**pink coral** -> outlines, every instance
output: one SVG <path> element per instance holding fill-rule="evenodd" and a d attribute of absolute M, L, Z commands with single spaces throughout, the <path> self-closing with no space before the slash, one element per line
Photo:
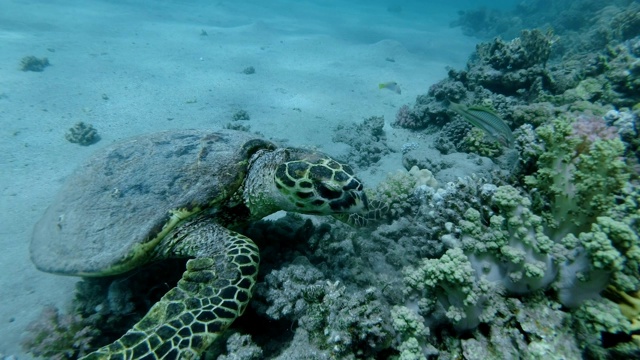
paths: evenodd
<path fill-rule="evenodd" d="M 578 153 L 582 153 L 588 150 L 593 143 L 598 140 L 610 140 L 618 138 L 618 131 L 616 127 L 612 126 L 608 126 L 603 118 L 591 115 L 580 115 L 572 124 L 572 133 L 571 137 L 582 140 L 577 146 Z"/>
<path fill-rule="evenodd" d="M 88 326 L 80 315 L 61 314 L 57 308 L 53 306 L 48 306 L 43 309 L 41 316 L 35 321 L 28 326 L 26 336 L 22 343 L 23 348 L 34 356 L 43 357 L 54 360 L 74 359 L 80 356 L 87 354 L 93 348 L 91 345 L 92 341 L 99 335 L 99 331 Z"/>
<path fill-rule="evenodd" d="M 595 142 L 597 140 L 609 140 L 617 138 L 618 136 L 617 128 L 612 126 L 607 125 L 603 118 L 590 115 L 580 115 L 572 125 L 573 129 L 573 136 L 581 139 L 586 142 L 591 143 Z"/>

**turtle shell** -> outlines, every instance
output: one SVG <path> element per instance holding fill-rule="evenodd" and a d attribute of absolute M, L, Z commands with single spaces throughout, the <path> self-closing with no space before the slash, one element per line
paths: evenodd
<path fill-rule="evenodd" d="M 262 148 L 276 148 L 273 144 L 244 132 L 234 131 L 174 130 L 136 137 L 117 143 L 98 152 L 72 174 L 34 229 L 31 245 L 31 258 L 40 270 L 69 275 L 97 276 L 121 273 L 136 267 L 147 261 L 150 253 L 159 240 L 183 219 L 204 210 L 211 210 L 228 198 L 240 187 L 247 171 L 248 160 L 253 153 Z"/>

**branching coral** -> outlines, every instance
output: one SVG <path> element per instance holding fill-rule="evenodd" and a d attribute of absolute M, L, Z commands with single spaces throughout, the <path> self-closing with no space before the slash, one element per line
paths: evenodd
<path fill-rule="evenodd" d="M 81 145 L 86 146 L 93 144 L 100 140 L 97 130 L 90 124 L 82 122 L 77 122 L 73 127 L 69 129 L 65 135 L 65 137 L 68 141 L 73 143 L 77 143 Z"/>
<path fill-rule="evenodd" d="M 266 314 L 273 319 L 277 320 L 282 318 L 295 319 L 299 317 L 306 310 L 308 303 L 305 298 L 305 293 L 310 289 L 325 283 L 324 282 L 323 274 L 314 267 L 310 266 L 305 258 L 304 261 L 298 259 L 295 264 L 291 264 L 279 270 L 274 270 L 266 276 L 264 283 L 260 284 L 256 290 L 259 296 L 264 296 L 270 304 L 266 310 Z"/>
<path fill-rule="evenodd" d="M 218 360 L 255 360 L 263 358 L 263 354 L 262 349 L 253 342 L 250 335 L 242 335 L 238 333 L 234 333 L 228 338 L 226 346 L 227 354 L 224 354 L 217 357 Z"/>
<path fill-rule="evenodd" d="M 380 116 L 372 116 L 365 119 L 362 123 L 354 124 L 340 125 L 334 129 L 334 134 L 332 138 L 333 142 L 341 142 L 350 145 L 350 150 L 348 155 L 348 159 L 351 164 L 356 164 L 362 167 L 368 167 L 378 162 L 384 156 L 390 153 L 384 129 L 384 118 Z"/>

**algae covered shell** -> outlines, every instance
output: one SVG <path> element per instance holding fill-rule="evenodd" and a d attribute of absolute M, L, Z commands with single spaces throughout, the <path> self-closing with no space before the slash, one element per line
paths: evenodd
<path fill-rule="evenodd" d="M 232 131 L 174 130 L 136 137 L 120 142 L 99 151 L 74 172 L 34 228 L 31 246 L 31 258 L 38 268 L 44 271 L 70 275 L 97 276 L 121 273 L 136 267 L 149 257 L 153 247 L 166 233 L 184 218 L 201 211 L 214 211 L 219 204 L 230 197 L 241 185 L 246 174 L 248 161 L 251 155 L 261 148 L 276 148 L 273 144 L 244 132 Z"/>

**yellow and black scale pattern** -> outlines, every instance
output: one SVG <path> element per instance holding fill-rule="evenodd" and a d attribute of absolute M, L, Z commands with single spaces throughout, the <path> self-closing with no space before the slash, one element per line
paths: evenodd
<path fill-rule="evenodd" d="M 187 268 L 177 286 L 164 295 L 136 325 L 118 340 L 82 358 L 83 360 L 176 359 L 197 359 L 232 322 L 243 313 L 247 306 L 256 283 L 259 264 L 259 251 L 256 245 L 247 237 L 212 223 L 212 219 L 206 216 L 198 216 L 168 234 L 166 246 L 161 246 L 163 255 L 197 257 L 187 262 Z"/>
<path fill-rule="evenodd" d="M 288 162 L 279 166 L 275 175 L 276 187 L 289 196 L 291 202 L 295 204 L 302 211 L 309 213 L 326 214 L 344 211 L 354 206 L 357 201 L 366 201 L 366 199 L 355 199 L 356 194 L 349 190 L 356 190 L 361 191 L 363 187 L 362 183 L 356 178 L 352 169 L 347 165 L 340 164 L 336 161 L 318 154 L 316 158 Z M 333 189 L 330 184 L 334 184 Z"/>

